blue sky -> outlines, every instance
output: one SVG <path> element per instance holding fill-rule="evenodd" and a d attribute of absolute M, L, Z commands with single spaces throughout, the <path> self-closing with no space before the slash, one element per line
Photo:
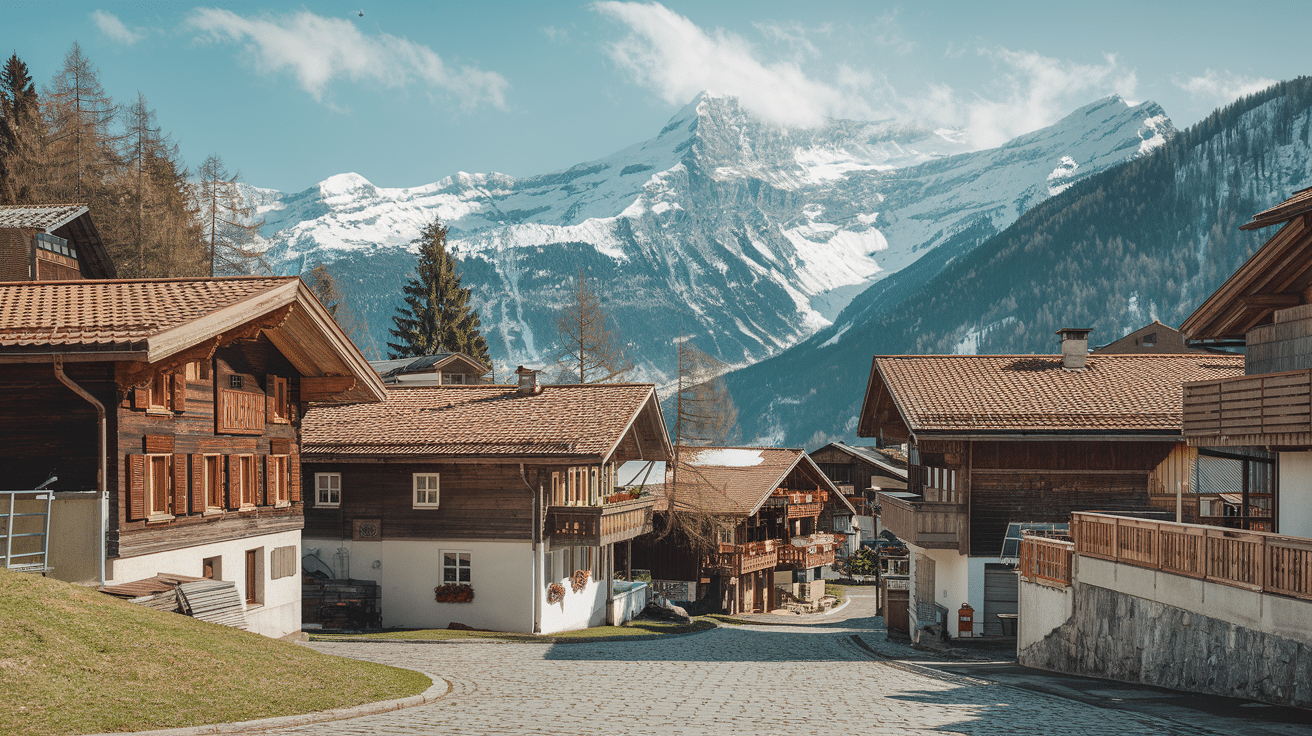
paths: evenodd
<path fill-rule="evenodd" d="M 462 171 L 531 175 L 598 158 L 657 134 L 667 118 L 701 90 L 737 95 L 754 112 L 787 125 L 808 126 L 830 117 L 915 120 L 964 129 L 977 147 L 989 146 L 1054 121 L 1077 107 L 1114 92 L 1133 102 L 1155 100 L 1181 128 L 1243 94 L 1308 72 L 1305 53 L 1279 29 L 1306 26 L 1312 19 L 1312 3 L 1270 2 L 1239 8 L 1233 3 L 1193 3 L 1183 10 L 1165 3 L 777 2 L 556 3 L 542 2 L 304 3 L 75 3 L 1 1 L 10 51 L 27 62 L 39 86 L 48 82 L 74 40 L 99 68 L 105 90 L 123 102 L 143 93 L 192 166 L 216 151 L 251 184 L 296 192 L 336 173 L 355 171 L 381 186 L 416 186 Z"/>

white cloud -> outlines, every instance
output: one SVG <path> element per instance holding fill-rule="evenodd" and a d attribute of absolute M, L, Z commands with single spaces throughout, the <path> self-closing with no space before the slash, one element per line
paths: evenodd
<path fill-rule="evenodd" d="M 752 25 L 767 38 L 786 44 L 791 48 L 797 58 L 815 58 L 820 56 L 819 50 L 809 39 L 807 30 L 798 23 L 783 24 L 777 23 L 756 22 Z"/>
<path fill-rule="evenodd" d="M 1215 71 L 1209 68 L 1202 76 L 1191 77 L 1185 80 L 1173 79 L 1173 83 L 1188 92 L 1194 97 L 1201 98 L 1220 104 L 1226 104 L 1244 96 L 1258 92 L 1276 83 L 1275 80 L 1259 77 L 1242 77 L 1227 70 Z"/>
<path fill-rule="evenodd" d="M 998 70 L 996 80 L 990 89 L 964 96 L 944 85 L 935 85 L 921 98 L 903 98 L 902 103 L 918 117 L 966 129 L 973 147 L 982 148 L 997 146 L 1015 137 L 1051 124 L 1074 109 L 1090 102 L 1093 98 L 1116 94 L 1132 98 L 1137 88 L 1137 73 L 1121 66 L 1114 55 L 1105 55 L 1103 64 L 1079 64 L 1043 56 L 1037 53 L 1012 51 L 1004 48 L 979 49 L 978 55 L 992 60 Z"/>
<path fill-rule="evenodd" d="M 702 91 L 735 96 L 748 111 L 777 124 L 814 127 L 833 117 L 867 118 L 872 114 L 862 95 L 811 78 L 794 62 L 762 62 L 750 44 L 739 36 L 720 30 L 708 34 L 690 20 L 658 4 L 623 3 L 610 0 L 593 5 L 596 10 L 628 26 L 628 36 L 610 45 L 607 52 L 616 63 L 670 104 L 683 104 Z"/>
<path fill-rule="evenodd" d="M 102 33 L 113 41 L 127 45 L 131 45 L 144 38 L 145 33 L 139 30 L 129 29 L 115 14 L 98 9 L 89 14 L 91 18 Z"/>
<path fill-rule="evenodd" d="M 446 65 L 439 55 L 427 46 L 385 33 L 370 36 L 361 32 L 354 21 L 320 16 L 305 10 L 282 16 L 243 17 L 226 10 L 199 7 L 188 17 L 189 26 L 215 42 L 243 43 L 257 70 L 265 73 L 290 72 L 299 84 L 317 100 L 322 100 L 329 83 L 339 78 L 397 87 L 418 83 L 455 94 L 467 104 L 486 102 L 504 108 L 504 93 L 509 84 L 500 74 L 466 66 L 456 68 Z"/>

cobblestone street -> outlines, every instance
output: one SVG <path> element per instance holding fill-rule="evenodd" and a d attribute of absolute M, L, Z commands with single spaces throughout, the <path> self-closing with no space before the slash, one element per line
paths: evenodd
<path fill-rule="evenodd" d="M 433 644 L 353 643 L 313 644 L 321 651 L 419 670 L 448 680 L 452 690 L 434 704 L 356 719 L 281 730 L 276 733 L 317 734 L 795 734 L 821 732 L 861 734 L 1234 734 L 1237 721 L 1206 716 L 1164 719 L 1151 714 L 1109 708 L 937 669 L 920 653 L 886 640 L 881 620 L 870 615 L 874 598 L 857 595 L 843 611 L 810 625 L 725 627 L 700 634 L 654 641 L 553 644 L 528 644 L 470 640 Z M 1279 724 L 1267 733 L 1304 733 L 1307 727 Z"/>

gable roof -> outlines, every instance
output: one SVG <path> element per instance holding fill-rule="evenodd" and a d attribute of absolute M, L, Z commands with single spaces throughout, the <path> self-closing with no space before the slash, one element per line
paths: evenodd
<path fill-rule="evenodd" d="M 905 464 L 899 465 L 888 456 L 880 452 L 877 448 L 852 446 L 842 442 L 833 442 L 807 454 L 813 455 L 826 448 L 831 447 L 850 456 L 880 468 L 892 476 L 906 479 L 908 471 Z"/>
<path fill-rule="evenodd" d="M 1252 217 L 1252 221 L 1241 225 L 1240 230 L 1254 230 L 1285 222 L 1312 211 L 1312 188 L 1307 188 L 1297 191 L 1289 198 L 1273 207 L 1258 213 Z"/>
<path fill-rule="evenodd" d="M 0 205 L 0 228 L 15 228 L 34 229 L 63 237 L 73 243 L 84 258 L 91 272 L 85 275 L 100 278 L 115 278 L 116 271 L 85 204 L 56 204 Z"/>
<path fill-rule="evenodd" d="M 1116 354 L 1172 354 L 1209 353 L 1222 354 L 1219 350 L 1190 347 L 1186 344 L 1183 334 L 1177 330 L 1155 319 L 1151 323 L 1128 334 L 1110 343 L 1090 351 L 1095 355 Z"/>
<path fill-rule="evenodd" d="M 1181 435 L 1183 417 L 1182 382 L 1243 375 L 1243 357 L 1205 354 L 1171 355 L 1149 354 L 1141 355 L 1088 355 L 1084 371 L 1064 371 L 1060 356 L 875 356 L 858 429 L 859 436 L 920 434 L 955 435 L 1079 434 L 1094 435 Z"/>
<path fill-rule="evenodd" d="M 236 277 L 204 279 L 94 280 L 0 283 L 0 362 L 44 362 L 56 355 L 72 361 L 133 361 L 153 365 L 249 323 L 285 310 L 279 323 L 262 331 L 304 376 L 339 376 L 355 378 L 351 387 L 334 393 L 333 401 L 378 401 L 384 395 L 384 387 L 363 356 L 300 279 L 292 277 Z"/>
<path fill-rule="evenodd" d="M 495 385 L 447 386 L 389 386 L 382 404 L 311 408 L 302 420 L 302 455 L 393 457 L 552 458 L 604 461 L 611 456 L 632 428 L 645 434 L 643 449 L 656 455 L 647 459 L 666 460 L 669 443 L 653 384 L 646 384 L 544 385 L 537 394 L 520 395 L 517 386 Z"/>
<path fill-rule="evenodd" d="M 1303 212 L 1312 209 L 1312 190 L 1304 190 L 1281 205 L 1258 215 L 1250 227 L 1259 227 L 1288 221 L 1181 324 L 1181 331 L 1188 340 L 1205 340 L 1243 344 L 1247 331 L 1255 327 L 1272 323 L 1277 310 L 1298 306 L 1305 301 L 1303 295 L 1312 285 L 1312 228 Z M 1290 215 L 1279 214 L 1286 205 L 1291 205 Z"/>
<path fill-rule="evenodd" d="M 675 499 L 676 507 L 694 508 L 712 513 L 747 516 L 756 513 L 770 496 L 795 470 L 809 476 L 819 489 L 828 491 L 854 514 L 855 510 L 805 452 L 799 449 L 748 447 L 684 447 L 680 449 L 679 493 L 684 495 Z"/>
<path fill-rule="evenodd" d="M 463 353 L 444 352 L 431 355 L 376 361 L 370 361 L 371 366 L 382 376 L 387 384 L 405 382 L 402 377 L 414 374 L 424 375 L 438 372 L 472 374 L 481 377 L 489 373 L 491 369 L 476 358 Z"/>

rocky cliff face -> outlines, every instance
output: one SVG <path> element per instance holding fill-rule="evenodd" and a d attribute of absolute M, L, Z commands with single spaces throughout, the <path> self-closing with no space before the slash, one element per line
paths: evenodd
<path fill-rule="evenodd" d="M 816 130 L 792 130 L 766 124 L 745 113 L 734 99 L 702 95 L 674 116 L 655 137 L 605 158 L 535 177 L 461 173 L 417 188 L 385 190 L 352 173 L 335 176 L 299 194 L 253 189 L 259 199 L 269 257 L 281 273 L 303 272 L 323 261 L 333 266 L 349 304 L 366 320 L 372 341 L 383 347 L 402 281 L 414 263 L 408 244 L 423 223 L 438 215 L 450 226 L 449 240 L 482 317 L 495 360 L 502 366 L 548 364 L 555 355 L 555 319 L 579 270 L 598 281 L 616 326 L 640 369 L 639 377 L 660 382 L 670 376 L 674 341 L 681 334 L 731 364 L 748 365 L 783 351 L 828 325 L 858 293 L 938 250 L 930 274 L 966 251 L 962 234 L 996 234 L 1025 211 L 1076 181 L 1159 146 L 1173 131 L 1170 122 L 1153 102 L 1133 107 L 1114 97 L 1088 105 L 1054 125 L 993 149 L 966 153 L 959 132 L 884 122 L 836 121 Z"/>

